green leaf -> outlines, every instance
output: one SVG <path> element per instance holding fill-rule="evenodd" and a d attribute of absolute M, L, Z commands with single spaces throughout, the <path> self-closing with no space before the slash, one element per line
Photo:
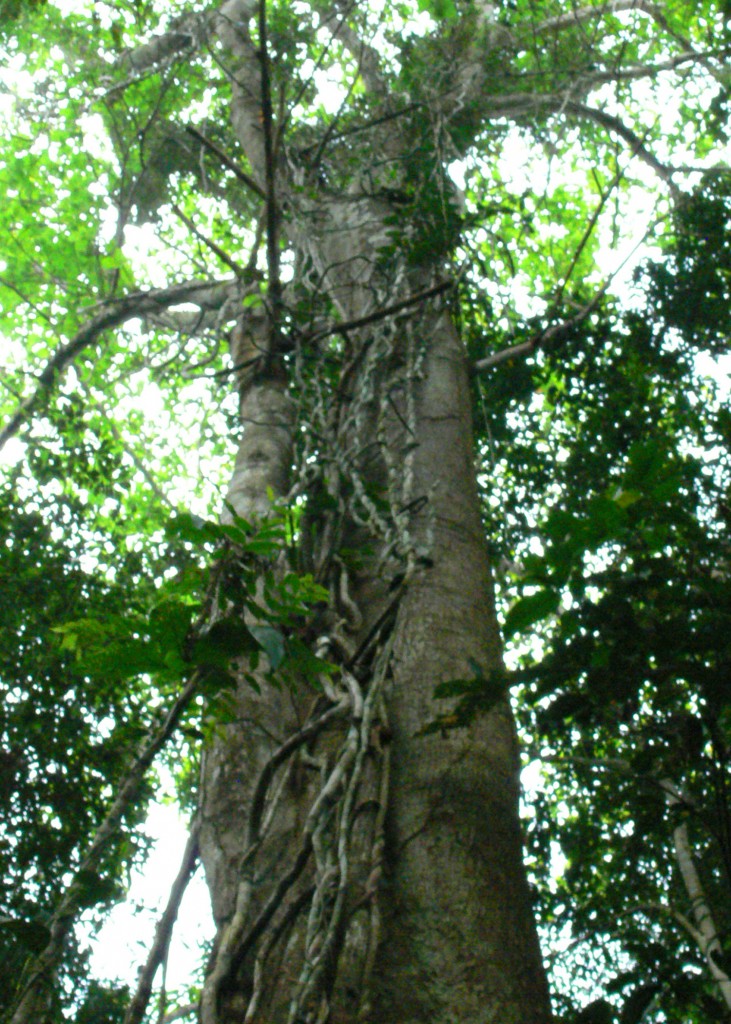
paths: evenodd
<path fill-rule="evenodd" d="M 504 633 L 506 638 L 512 637 L 516 634 L 525 630 L 557 611 L 560 603 L 560 595 L 556 589 L 544 588 L 517 601 L 509 610 L 505 618 Z"/>
<path fill-rule="evenodd" d="M 191 653 L 191 661 L 195 664 L 228 669 L 232 660 L 252 651 L 254 641 L 250 631 L 239 616 L 231 616 L 217 621 L 193 643 Z"/>
<path fill-rule="evenodd" d="M 418 0 L 419 10 L 429 14 L 436 20 L 441 20 L 456 21 L 457 17 L 457 9 L 454 0 Z"/>
<path fill-rule="evenodd" d="M 247 627 L 250 633 L 265 652 L 272 670 L 279 668 L 286 654 L 286 646 L 284 637 L 280 630 L 273 626 L 264 624 L 255 624 Z"/>
<path fill-rule="evenodd" d="M 41 953 L 51 940 L 50 928 L 38 921 L 27 921 L 3 916 L 0 920 L 0 929 L 4 933 L 13 937 L 27 950 L 34 955 Z"/>
<path fill-rule="evenodd" d="M 85 909 L 101 904 L 105 904 L 120 897 L 120 886 L 114 879 L 101 877 L 97 872 L 81 870 L 75 879 L 73 892 L 78 906 Z"/>

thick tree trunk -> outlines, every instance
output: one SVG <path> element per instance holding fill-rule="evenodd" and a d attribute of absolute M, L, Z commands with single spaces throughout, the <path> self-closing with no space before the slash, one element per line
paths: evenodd
<path fill-rule="evenodd" d="M 402 1024 L 430 1021 L 545 1023 L 549 1018 L 548 1001 L 523 867 L 518 812 L 518 762 L 514 724 L 506 702 L 468 729 L 419 735 L 437 711 L 432 695 L 437 682 L 473 676 L 470 663 L 477 662 L 486 673 L 500 668 L 501 657 L 484 536 L 480 520 L 472 447 L 469 390 L 463 348 L 445 312 L 430 319 L 425 371 L 417 396 L 418 446 L 415 450 L 414 483 L 415 493 L 431 495 L 423 518 L 431 518 L 431 567 L 414 576 L 400 606 L 395 631 L 393 685 L 389 701 L 393 746 L 383 897 L 384 923 L 377 975 L 374 1020 Z"/>
<path fill-rule="evenodd" d="M 312 411 L 299 427 L 317 432 L 320 463 L 313 505 L 302 531 L 314 540 L 313 569 L 331 591 L 331 606 L 316 630 L 320 647 L 339 668 L 321 691 L 239 687 L 236 717 L 208 752 L 203 778 L 201 852 L 211 888 L 218 935 L 202 1003 L 202 1024 L 330 1022 L 388 1024 L 548 1024 L 550 1010 L 523 867 L 518 810 L 518 762 L 514 724 L 506 701 L 465 730 L 422 734 L 442 709 L 432 698 L 436 683 L 500 670 L 501 653 L 474 469 L 469 380 L 462 344 L 442 299 L 408 303 L 409 296 L 437 290 L 440 253 L 416 269 L 407 253 L 388 256 L 394 211 L 370 178 L 368 195 L 358 184 L 335 199 L 290 186 L 290 173 L 283 159 L 277 196 L 288 201 L 287 236 L 312 282 L 346 321 L 374 317 L 369 325 L 347 329 L 338 351 L 339 381 L 318 387 L 330 407 Z M 230 495 L 239 514 L 262 514 L 269 489 L 282 493 L 290 441 L 280 406 L 285 400 L 282 379 L 257 375 L 239 380 L 244 434 Z M 245 28 L 244 4 L 232 0 L 223 7 L 218 34 L 232 54 L 233 122 L 260 183 L 266 179 L 258 105 L 259 65 Z M 384 133 L 382 149 L 397 165 L 409 141 Z M 278 409 L 271 422 L 277 442 L 268 441 L 263 407 Z M 323 360 L 322 350 L 304 352 L 310 367 Z M 394 304 L 403 304 L 397 317 L 380 315 Z M 433 173 L 424 169 L 425 187 L 433 188 Z"/>
<path fill-rule="evenodd" d="M 471 676 L 475 661 L 487 673 L 500 667 L 500 648 L 473 464 L 468 376 L 461 343 L 445 309 L 432 309 L 400 331 L 418 331 L 422 363 L 418 374 L 401 358 L 392 372 L 384 363 L 359 425 L 381 437 L 377 459 L 365 457 L 351 472 L 367 484 L 388 481 L 389 463 L 409 478 L 410 515 L 401 522 L 401 543 L 424 555 L 396 603 L 393 580 L 402 561 L 386 556 L 383 538 L 370 538 L 348 575 L 349 599 L 360 609 L 358 625 L 349 624 L 350 650 L 357 651 L 394 604 L 396 621 L 388 626 L 389 664 L 363 660 L 356 684 L 367 694 L 374 665 L 386 690 L 388 733 L 377 741 L 389 748 L 391 769 L 384 843 L 368 824 L 363 836 L 352 836 L 348 868 L 335 873 L 346 903 L 322 984 L 326 994 L 299 1018 L 290 1016 L 291 995 L 302 991 L 315 956 L 308 944 L 304 919 L 326 871 L 313 853 L 307 825 L 322 790 L 310 766 L 318 760 L 336 765 L 350 734 L 330 729 L 323 743 L 307 745 L 306 758 L 291 762 L 281 776 L 273 824 L 256 857 L 247 857 L 256 842 L 249 825 L 255 788 L 274 752 L 308 723 L 319 698 L 305 688 L 297 694 L 265 687 L 260 697 L 242 683 L 238 718 L 208 755 L 201 845 L 212 892 L 220 945 L 207 991 L 205 1024 L 221 1021 L 322 1019 L 410 1024 L 425 1021 L 545 1024 L 551 1017 L 523 867 L 518 812 L 518 764 L 514 725 L 506 702 L 465 730 L 421 734 L 440 709 L 431 698 L 437 682 Z M 286 877 L 291 879 L 270 921 L 281 930 L 281 948 L 256 965 L 257 932 Z M 371 762 L 371 776 L 355 783 L 360 805 L 379 802 L 373 740 L 365 755 Z M 262 447 L 251 440 L 263 427 L 259 414 L 245 426 L 244 449 L 264 466 Z M 340 441 L 351 451 L 371 451 L 366 439 L 351 436 L 357 416 L 342 414 L 348 429 Z M 365 541 L 367 529 L 344 524 L 342 548 Z M 332 700 L 328 710 L 334 723 L 355 720 Z M 260 474 L 259 501 L 282 471 Z M 378 903 L 376 950 L 371 908 Z M 268 984 L 255 980 L 256 970 L 269 972 Z M 255 992 L 256 1016 L 245 1016 Z M 348 776 L 344 774 L 338 797 L 345 795 Z M 260 388 L 249 394 L 261 406 Z M 241 413 L 252 419 L 246 398 Z M 246 475 L 239 456 L 236 473 Z"/>

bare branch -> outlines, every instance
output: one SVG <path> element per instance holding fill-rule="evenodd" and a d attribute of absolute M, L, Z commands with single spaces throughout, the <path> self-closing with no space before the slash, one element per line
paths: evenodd
<path fill-rule="evenodd" d="M 216 242 L 205 235 L 196 227 L 194 223 L 180 208 L 177 204 L 172 204 L 172 211 L 199 240 L 207 247 L 223 262 L 233 271 L 237 278 L 242 278 L 245 272 L 244 268 L 235 262 Z"/>
<path fill-rule="evenodd" d="M 575 9 L 569 13 L 549 19 L 530 29 L 531 35 L 541 34 L 547 32 L 555 32 L 574 27 L 586 21 L 599 18 L 607 14 L 611 15 L 626 11 L 636 11 L 644 13 L 655 19 L 662 19 L 663 27 L 667 25 L 663 16 L 661 7 L 646 0 L 610 0 L 603 4 Z"/>
<path fill-rule="evenodd" d="M 191 829 L 180 866 L 172 887 L 166 908 L 157 924 L 154 940 L 146 961 L 140 972 L 135 994 L 127 1010 L 123 1024 L 141 1024 L 151 995 L 154 978 L 158 968 L 167 956 L 173 929 L 179 911 L 180 903 L 198 862 L 198 843 L 199 823 L 195 822 Z"/>
<path fill-rule="evenodd" d="M 187 126 L 186 131 L 195 138 L 199 140 L 203 146 L 216 155 L 221 162 L 237 176 L 244 184 L 258 195 L 262 199 L 266 198 L 266 194 L 263 188 L 248 174 L 227 154 L 216 143 L 209 139 L 197 129 L 191 126 Z"/>

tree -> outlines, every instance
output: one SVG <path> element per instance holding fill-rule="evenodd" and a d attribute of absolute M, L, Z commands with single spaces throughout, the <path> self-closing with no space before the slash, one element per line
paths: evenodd
<path fill-rule="evenodd" d="M 18 78 L 5 191 L 4 331 L 20 338 L 23 356 L 8 368 L 3 444 L 18 433 L 28 444 L 5 494 L 5 579 L 25 596 L 13 608 L 21 641 L 4 653 L 7 794 L 6 859 L 29 858 L 32 872 L 6 871 L 4 939 L 19 977 L 7 980 L 8 1020 L 121 1019 L 125 994 L 98 987 L 69 993 L 84 971 L 72 926 L 80 911 L 115 899 L 153 783 L 154 758 L 167 759 L 194 819 L 178 890 L 201 854 L 218 930 L 196 1006 L 200 1021 L 491 1021 L 545 1024 L 551 1015 L 521 851 L 517 743 L 508 690 L 520 695 L 521 718 L 551 768 L 529 834 L 540 913 L 549 930 L 569 918 L 623 968 L 575 1019 L 635 1021 L 724 1012 L 724 923 L 697 924 L 668 896 L 672 884 L 698 908 L 689 855 L 707 847 L 702 899 L 720 915 L 729 830 L 704 821 L 709 771 L 718 808 L 726 807 L 728 700 L 716 685 L 728 655 L 707 636 L 729 622 L 724 539 L 728 420 L 709 394 L 712 421 L 676 396 L 694 377 L 689 352 L 717 349 L 726 296 L 728 196 L 712 155 L 725 130 L 727 31 L 717 4 L 589 3 L 270 4 L 239 0 L 169 9 L 123 1 L 62 14 L 54 5 L 15 4 L 5 28 L 8 64 L 32 73 Z M 607 232 L 659 181 L 657 213 L 647 232 L 668 254 L 644 273 L 653 321 L 617 306 L 593 262 Z M 241 438 L 220 524 L 170 509 L 170 491 L 199 448 L 213 477 L 228 434 Z M 504 668 L 490 566 L 502 553 L 507 634 L 533 634 L 543 650 Z M 682 990 L 653 906 L 686 929 L 702 966 Z M 142 1020 L 176 909 L 173 899 L 124 1020 Z M 611 917 L 626 909 L 606 888 L 634 839 L 624 898 L 642 892 L 641 917 L 617 931 Z M 603 767 L 624 780 L 621 830 L 594 781 Z M 558 884 L 550 877 L 552 841 L 571 855 Z M 704 474 L 697 445 L 720 450 L 713 475 Z M 662 836 L 668 806 L 674 816 L 675 863 Z M 207 512 L 216 489 L 215 476 L 196 504 Z M 536 522 L 544 522 L 543 543 L 526 548 Z M 538 178 L 521 183 L 520 154 Z"/>

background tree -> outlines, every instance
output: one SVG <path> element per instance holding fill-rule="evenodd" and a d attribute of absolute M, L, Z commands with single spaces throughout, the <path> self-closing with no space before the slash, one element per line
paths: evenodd
<path fill-rule="evenodd" d="M 537 1021 L 551 1017 L 532 918 L 535 901 L 554 958 L 558 1013 L 567 1021 L 726 1020 L 731 1002 L 726 943 L 729 872 L 727 630 L 728 414 L 695 359 L 724 351 L 728 302 L 728 194 L 716 154 L 725 140 L 727 30 L 720 5 L 588 4 L 268 4 L 231 0 L 219 5 L 94 4 L 93 9 L 14 3 L 3 26 L 10 85 L 4 182 L 3 330 L 8 338 L 2 441 L 24 440 L 2 500 L 6 610 L 2 939 L 15 970 L 2 982 L 8 1021 L 142 1020 L 183 886 L 201 853 L 218 930 L 200 990 L 184 995 L 201 1021 Z M 170 768 L 192 819 L 192 839 L 135 994 L 86 983 L 76 919 L 117 899 L 154 783 L 154 759 Z M 522 868 L 515 731 L 507 693 L 512 687 L 529 754 L 545 765 L 527 822 L 533 897 Z M 598 251 L 643 238 L 664 248 L 636 279 L 631 308 L 608 297 L 623 256 L 599 272 Z M 488 562 L 499 566 L 507 638 L 531 637 L 503 668 Z M 240 441 L 220 526 L 201 518 L 219 506 L 229 436 Z M 647 230 L 632 231 L 642 204 Z"/>

